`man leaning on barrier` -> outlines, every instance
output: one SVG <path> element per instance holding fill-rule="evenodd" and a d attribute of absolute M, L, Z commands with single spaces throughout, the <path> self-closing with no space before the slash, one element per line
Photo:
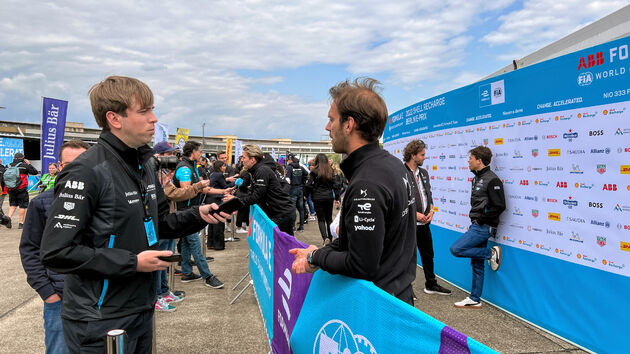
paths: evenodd
<path fill-rule="evenodd" d="M 295 273 L 314 272 L 318 267 L 332 274 L 339 274 L 371 281 L 380 288 L 406 302 L 413 305 L 413 293 L 411 285 L 416 275 L 416 240 L 415 236 L 416 212 L 414 193 L 414 184 L 401 161 L 380 148 L 378 140 L 384 130 L 388 116 L 385 102 L 376 91 L 378 80 L 368 79 L 342 82 L 330 89 L 332 103 L 329 112 L 329 121 L 326 128 L 330 133 L 334 152 L 349 154 L 340 165 L 349 182 L 341 210 L 341 220 L 339 228 L 339 237 L 328 245 L 319 249 L 313 244 L 307 248 L 289 250 L 296 257 L 292 267 Z"/>
<path fill-rule="evenodd" d="M 477 146 L 469 151 L 469 158 L 468 162 L 470 170 L 475 176 L 472 181 L 471 188 L 470 210 L 469 215 L 472 224 L 466 232 L 451 245 L 450 251 L 455 257 L 471 258 L 472 274 L 472 284 L 470 296 L 454 304 L 458 308 L 481 308 L 481 297 L 483 289 L 484 273 L 484 261 L 487 260 L 492 270 L 497 272 L 501 263 L 501 247 L 497 245 L 489 249 L 487 247 L 488 238 L 496 236 L 500 215 L 506 208 L 503 184 L 500 179 L 490 168 L 492 153 L 490 149 L 484 146 Z"/>
<path fill-rule="evenodd" d="M 156 174 L 147 163 L 154 152 L 148 145 L 154 133 L 153 94 L 147 85 L 134 78 L 111 76 L 90 88 L 90 101 L 96 121 L 103 129 L 96 145 L 80 156 L 60 173 L 55 186 L 55 196 L 44 231 L 41 248 L 41 255 L 44 266 L 59 273 L 66 273 L 62 311 L 63 331 L 70 353 L 104 353 L 106 332 L 112 329 L 124 329 L 128 335 L 126 352 L 149 353 L 152 348 L 152 331 L 154 306 L 156 295 L 156 271 L 165 269 L 171 264 L 157 257 L 171 255 L 172 251 L 157 251 L 158 238 L 176 238 L 199 230 L 209 223 L 223 222 L 228 215 L 210 213 L 218 206 L 208 205 L 191 208 L 183 212 L 171 213 Z"/>

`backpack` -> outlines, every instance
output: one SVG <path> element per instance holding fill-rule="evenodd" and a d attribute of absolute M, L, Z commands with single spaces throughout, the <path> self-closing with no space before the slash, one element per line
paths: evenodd
<path fill-rule="evenodd" d="M 2 177 L 7 188 L 9 189 L 13 189 L 17 188 L 20 184 L 21 180 L 20 181 L 19 163 L 14 165 L 9 165 L 4 172 Z"/>

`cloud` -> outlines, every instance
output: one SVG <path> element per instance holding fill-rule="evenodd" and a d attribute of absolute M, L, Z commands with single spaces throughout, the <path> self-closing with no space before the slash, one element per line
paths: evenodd
<path fill-rule="evenodd" d="M 201 134 L 201 123 L 206 122 L 215 134 L 235 134 L 240 136 L 265 138 L 288 136 L 299 139 L 319 139 L 326 121 L 328 107 L 326 92 L 321 92 L 321 99 L 309 99 L 274 91 L 272 86 L 285 80 L 277 71 L 319 64 L 346 65 L 351 75 L 370 75 L 385 73 L 390 84 L 416 86 L 419 82 L 450 77 L 448 71 L 462 66 L 468 46 L 476 40 L 467 31 L 484 17 L 511 5 L 512 0 L 486 1 L 477 0 L 423 1 L 348 1 L 290 2 L 275 0 L 222 1 L 187 3 L 160 1 L 113 1 L 87 2 L 74 0 L 25 6 L 20 1 L 4 1 L 3 12 L 11 15 L 0 26 L 0 91 L 4 92 L 1 104 L 20 114 L 19 120 L 39 121 L 41 95 L 69 99 L 69 120 L 94 125 L 86 93 L 90 86 L 111 74 L 134 76 L 148 83 L 155 95 L 158 117 L 172 126 L 190 127 L 193 134 Z M 260 71 L 264 74 L 253 77 L 237 73 L 243 70 Z M 493 44 L 500 43 L 503 39 L 489 35 Z"/>
<path fill-rule="evenodd" d="M 514 49 L 508 54 L 501 55 L 501 60 L 511 60 L 515 58 L 520 58 L 553 42 L 629 4 L 630 2 L 617 0 L 587 2 L 575 0 L 558 1 L 548 0 L 535 0 L 525 2 L 523 8 L 498 17 L 501 24 L 498 29 L 484 36 L 482 40 L 492 46 L 507 45 L 513 45 Z"/>

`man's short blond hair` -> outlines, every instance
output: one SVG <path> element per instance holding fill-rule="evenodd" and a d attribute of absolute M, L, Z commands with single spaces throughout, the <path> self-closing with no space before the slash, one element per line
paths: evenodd
<path fill-rule="evenodd" d="M 132 106 L 133 99 L 139 104 L 141 108 L 149 108 L 153 106 L 154 98 L 151 90 L 146 84 L 139 80 L 134 78 L 121 76 L 109 76 L 103 81 L 92 86 L 89 92 L 90 101 L 93 113 L 98 126 L 104 129 L 109 129 L 106 115 L 109 110 L 126 118 L 126 109 Z"/>
<path fill-rule="evenodd" d="M 263 152 L 258 146 L 249 144 L 243 146 L 243 152 L 246 152 L 250 158 L 254 158 L 258 161 L 261 161 L 263 157 Z"/>

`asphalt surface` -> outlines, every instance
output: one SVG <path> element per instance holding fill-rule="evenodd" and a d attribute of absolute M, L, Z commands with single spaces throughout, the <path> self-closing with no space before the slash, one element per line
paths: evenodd
<path fill-rule="evenodd" d="M 255 296 L 250 286 L 233 305 L 228 304 L 247 283 L 243 282 L 236 290 L 231 289 L 248 271 L 248 249 L 245 234 L 236 234 L 241 237 L 241 242 L 227 242 L 225 251 L 207 251 L 216 260 L 209 263 L 211 271 L 226 285 L 223 289 L 213 289 L 204 285 L 203 281 L 182 284 L 176 276 L 175 289 L 187 291 L 185 300 L 176 304 L 177 311 L 156 313 L 157 333 L 157 353 L 268 353 L 270 349 Z M 424 282 L 423 272 L 419 267 L 414 289 L 417 296 L 416 307 L 453 328 L 502 353 L 584 353 L 580 349 L 571 344 L 546 333 L 486 303 L 479 310 L 454 308 L 453 303 L 467 296 L 465 292 L 441 280 L 440 284 L 453 291 L 452 296 L 428 295 L 423 292 Z M 13 229 L 0 228 L 0 267 L 3 271 L 0 284 L 0 353 L 44 353 L 43 313 L 43 302 L 27 282 L 20 260 L 18 249 L 21 231 L 17 229 L 18 220 L 17 211 L 13 218 Z M 299 240 L 312 244 L 322 244 L 316 222 L 305 225 L 305 232 L 296 234 Z M 6 201 L 3 210 L 8 211 Z"/>

